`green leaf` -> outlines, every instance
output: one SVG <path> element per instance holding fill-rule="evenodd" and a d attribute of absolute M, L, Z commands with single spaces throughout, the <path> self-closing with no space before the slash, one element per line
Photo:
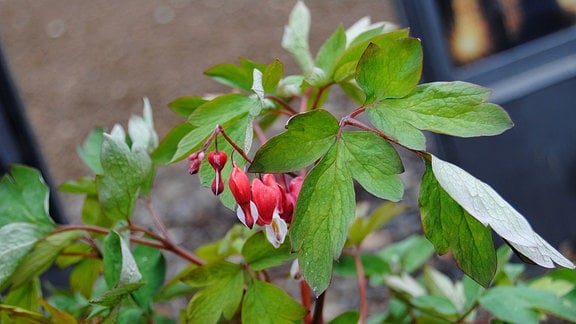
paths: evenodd
<path fill-rule="evenodd" d="M 186 96 L 184 97 L 180 97 L 174 100 L 168 104 L 169 108 L 181 117 L 188 118 L 193 111 L 200 106 L 209 100 L 196 96 Z"/>
<path fill-rule="evenodd" d="M 464 288 L 461 282 L 453 283 L 449 277 L 441 272 L 431 267 L 428 266 L 424 268 L 424 279 L 427 287 L 432 295 L 441 296 L 449 300 L 452 305 L 456 309 L 458 313 L 462 313 L 464 310 L 466 299 Z M 446 313 L 450 315 L 454 313 Z"/>
<path fill-rule="evenodd" d="M 53 322 L 47 318 L 44 317 L 41 313 L 37 312 L 32 312 L 27 310 L 20 307 L 8 305 L 0 304 L 0 315 L 9 317 L 6 320 L 7 323 L 10 319 L 9 323 L 13 323 L 17 324 L 21 323 L 46 324 L 52 324 Z"/>
<path fill-rule="evenodd" d="M 175 126 L 169 132 L 161 141 L 158 147 L 152 152 L 151 157 L 155 164 L 165 165 L 173 161 L 177 160 L 176 154 L 179 149 L 180 143 L 184 137 L 193 131 L 196 127 L 187 122 L 185 122 Z M 181 157 L 184 158 L 185 156 Z"/>
<path fill-rule="evenodd" d="M 159 249 L 143 245 L 137 245 L 133 253 L 134 258 L 142 275 L 142 281 L 146 283 L 132 294 L 139 306 L 145 308 L 149 308 L 154 296 L 158 293 L 164 282 L 166 274 L 166 262 L 163 255 Z"/>
<path fill-rule="evenodd" d="M 388 202 L 383 202 L 369 217 L 356 217 L 349 230 L 348 242 L 353 245 L 358 245 L 371 233 L 377 230 L 393 218 L 406 209 L 406 207 L 399 204 Z"/>
<path fill-rule="evenodd" d="M 366 95 L 366 103 L 370 103 L 387 98 L 400 98 L 405 96 L 412 92 L 419 82 L 422 69 L 422 48 L 419 40 L 414 38 L 404 38 L 392 42 L 381 48 L 377 45 L 372 43 L 368 46 L 359 61 L 356 70 L 356 80 L 358 84 L 364 91 Z"/>
<path fill-rule="evenodd" d="M 63 192 L 70 193 L 81 194 L 94 195 L 97 193 L 95 181 L 94 177 L 81 177 L 76 180 L 68 181 L 59 186 L 59 190 Z"/>
<path fill-rule="evenodd" d="M 302 274 L 317 296 L 329 286 L 332 269 L 332 260 L 339 257 L 345 242 L 349 227 L 354 218 L 355 210 L 355 198 L 352 178 L 345 161 L 342 157 L 342 144 L 335 144 L 326 155 L 310 172 L 304 180 L 298 199 L 291 231 L 291 236 L 293 249 L 298 251 L 299 263 Z"/>
<path fill-rule="evenodd" d="M 106 215 L 111 218 L 117 220 L 130 219 L 140 191 L 143 186 L 149 182 L 153 172 L 152 163 L 149 156 L 142 147 L 134 146 L 131 150 L 125 141 L 117 137 L 106 134 L 104 134 L 102 145 L 102 165 L 104 169 L 104 174 L 96 176 L 96 181 L 99 200 Z"/>
<path fill-rule="evenodd" d="M 268 241 L 262 231 L 250 237 L 244 244 L 242 248 L 242 254 L 246 262 L 253 271 L 259 271 L 264 269 L 281 265 L 285 262 L 293 259 L 297 256 L 291 253 L 291 249 L 290 245 L 287 241 L 278 248 L 274 248 Z"/>
<path fill-rule="evenodd" d="M 394 117 L 389 117 L 387 111 L 374 106 L 368 108 L 366 111 L 372 124 L 381 131 L 397 142 L 409 148 L 416 150 L 426 150 L 426 140 L 422 132 L 407 121 L 402 119 L 398 119 Z"/>
<path fill-rule="evenodd" d="M 343 132 L 342 137 L 343 147 L 347 150 L 349 168 L 354 179 L 358 181 L 367 191 L 377 197 L 394 201 L 399 201 L 402 197 L 404 189 L 402 181 L 396 174 L 403 172 L 404 170 L 402 163 L 398 154 L 392 145 L 377 135 L 371 132 Z"/>
<path fill-rule="evenodd" d="M 263 281 L 253 280 L 249 286 L 246 293 L 242 307 L 242 323 L 268 323 L 272 324 L 281 323 L 294 323 L 294 321 L 301 319 L 307 314 L 307 310 L 281 289 L 269 283 Z"/>
<path fill-rule="evenodd" d="M 104 241 L 104 245 L 102 250 L 104 265 L 104 276 L 108 287 L 111 288 L 120 285 L 130 283 L 136 283 L 141 281 L 142 277 L 135 260 L 128 246 L 128 245 L 120 235 L 114 231 L 111 231 Z"/>
<path fill-rule="evenodd" d="M 422 267 L 434 252 L 434 248 L 430 242 L 423 237 L 418 235 L 412 235 L 398 242 L 392 244 L 377 252 L 377 255 L 386 260 L 395 271 L 396 273 L 401 272 L 411 273 Z"/>
<path fill-rule="evenodd" d="M 303 1 L 298 1 L 291 12 L 288 24 L 285 28 L 282 40 L 282 47 L 290 53 L 298 64 L 306 76 L 311 73 L 314 67 L 314 63 L 310 52 L 308 42 L 311 18 L 310 13 Z"/>
<path fill-rule="evenodd" d="M 553 315 L 571 322 L 576 322 L 576 308 L 572 305 L 566 303 L 559 297 L 550 292 L 521 286 L 498 286 L 487 291 L 479 300 L 480 304 L 500 320 L 517 323 L 539 323 L 541 312 Z"/>
<path fill-rule="evenodd" d="M 369 109 L 369 113 L 375 126 L 384 132 L 399 139 L 408 135 L 401 134 L 405 128 L 413 132 L 419 132 L 403 124 L 408 124 L 416 129 L 463 137 L 484 136 L 497 135 L 512 127 L 513 123 L 507 113 L 497 105 L 485 102 L 490 95 L 490 90 L 473 84 L 462 82 L 438 82 L 419 85 L 414 92 L 404 98 L 396 99 L 386 99 Z M 420 150 L 421 146 L 412 145 L 410 141 L 403 144 Z"/>
<path fill-rule="evenodd" d="M 485 287 L 489 285 L 496 271 L 496 256 L 490 230 L 474 218 L 445 192 L 435 178 L 429 163 L 427 163 L 426 171 L 423 176 L 419 201 L 423 228 L 427 238 L 433 243 L 437 252 L 444 255 L 451 249 L 458 265 L 466 274 Z"/>
<path fill-rule="evenodd" d="M 241 266 L 233 263 L 222 262 L 220 263 L 212 264 L 198 268 L 192 271 L 186 282 L 198 286 L 208 286 L 196 293 L 190 301 L 186 311 L 186 317 L 188 322 L 195 323 L 216 323 L 222 315 L 227 319 L 231 319 L 235 313 L 242 299 L 244 282 L 244 273 Z"/>
<path fill-rule="evenodd" d="M 357 323 L 359 320 L 360 315 L 358 310 L 352 310 L 340 314 L 336 317 L 329 321 L 328 324 L 340 324 Z"/>
<path fill-rule="evenodd" d="M 15 222 L 10 224 L 0 227 L 0 245 L 2 249 L 0 252 L 0 289 L 6 286 L 7 281 L 24 258 L 32 249 L 34 245 L 45 233 L 44 231 L 34 224 L 19 222 Z"/>
<path fill-rule="evenodd" d="M 362 105 L 365 101 L 366 100 L 366 96 L 362 89 L 361 90 L 355 82 L 347 81 L 342 81 L 338 83 L 338 84 L 344 93 L 351 99 L 358 104 Z"/>
<path fill-rule="evenodd" d="M 103 210 L 97 195 L 87 195 L 84 202 L 82 206 L 82 222 L 85 224 L 98 226 L 106 228 L 111 228 L 115 225 L 115 220 L 107 216 Z"/>
<path fill-rule="evenodd" d="M 82 146 L 77 147 L 77 152 L 78 154 L 85 164 L 87 166 L 96 174 L 103 174 L 103 169 L 100 160 L 100 156 L 102 141 L 104 130 L 103 128 L 96 128 L 92 129 Z"/>
<path fill-rule="evenodd" d="M 136 290 L 141 287 L 145 283 L 139 282 L 133 283 L 127 283 L 119 285 L 99 296 L 90 300 L 90 303 L 102 306 L 109 308 L 113 308 L 118 306 L 122 301 L 125 298 L 132 292 Z"/>
<path fill-rule="evenodd" d="M 316 56 L 315 63 L 316 67 L 322 70 L 325 77 L 318 85 L 322 85 L 330 82 L 337 60 L 345 50 L 346 46 L 346 33 L 341 25 L 336 30 L 321 46 Z"/>
<path fill-rule="evenodd" d="M 277 59 L 273 61 L 273 62 L 266 66 L 265 70 L 263 71 L 262 82 L 265 93 L 273 93 L 281 79 L 283 74 L 283 63 Z"/>
<path fill-rule="evenodd" d="M 409 33 L 409 29 L 403 29 L 376 36 L 368 39 L 364 41 L 353 44 L 343 53 L 336 64 L 333 79 L 337 82 L 347 81 L 355 75 L 358 62 L 364 52 L 370 43 L 373 43 L 382 48 L 386 47 L 394 41 L 408 37 Z"/>
<path fill-rule="evenodd" d="M 431 166 L 433 173 L 439 184 L 451 198 L 472 216 L 485 226 L 489 226 L 520 253 L 540 266 L 551 268 L 557 264 L 566 268 L 575 269 L 574 264 L 567 259 L 536 233 L 532 229 L 527 220 L 509 204 L 492 188 L 458 167 L 431 155 Z"/>
<path fill-rule="evenodd" d="M 224 63 L 215 66 L 205 71 L 204 73 L 216 81 L 227 86 L 249 92 L 252 85 L 252 69 L 248 69 L 242 66 L 238 66 L 234 64 L 230 63 Z"/>
<path fill-rule="evenodd" d="M 21 222 L 36 224 L 44 229 L 49 230 L 53 228 L 54 224 L 48 212 L 49 189 L 39 172 L 35 169 L 21 165 L 13 165 L 10 169 L 10 175 L 4 175 L 0 181 L 0 227 L 10 223 Z"/>
<path fill-rule="evenodd" d="M 70 287 L 81 294 L 85 298 L 90 298 L 92 295 L 95 283 L 97 279 L 101 273 L 103 269 L 103 262 L 99 259 L 85 258 L 77 264 L 73 268 L 70 273 L 69 281 L 70 283 Z"/>
<path fill-rule="evenodd" d="M 11 278 L 12 284 L 17 287 L 27 282 L 34 277 L 38 276 L 43 273 L 53 264 L 60 252 L 74 241 L 83 235 L 83 231 L 67 231 L 65 232 L 53 233 L 37 241 L 32 250 L 28 252 L 26 256 L 21 262 Z"/>
<path fill-rule="evenodd" d="M 149 100 L 145 97 L 143 100 L 143 116 L 133 116 L 129 119 L 128 126 L 128 133 L 132 142 L 132 149 L 136 146 L 143 148 L 147 152 L 152 152 L 158 145 L 158 136 L 154 128 L 152 109 Z"/>
<path fill-rule="evenodd" d="M 310 165 L 324 154 L 334 142 L 339 129 L 338 122 L 330 113 L 324 110 L 316 110 L 296 115 L 289 120 L 286 126 L 287 131 L 271 138 L 258 150 L 250 167 L 249 172 L 282 173 L 301 169 Z"/>
<path fill-rule="evenodd" d="M 446 298 L 442 296 L 430 295 L 425 295 L 412 298 L 411 303 L 417 308 L 427 313 L 442 317 L 443 319 L 455 321 L 457 317 L 457 311 L 454 305 Z"/>

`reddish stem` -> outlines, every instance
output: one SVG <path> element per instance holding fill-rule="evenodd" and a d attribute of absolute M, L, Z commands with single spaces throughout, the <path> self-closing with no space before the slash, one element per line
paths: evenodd
<path fill-rule="evenodd" d="M 312 324 L 311 301 L 312 296 L 310 287 L 305 280 L 300 280 L 300 287 L 301 299 L 302 304 L 304 307 L 308 312 L 305 317 L 304 320 L 304 324 Z"/>
<path fill-rule="evenodd" d="M 354 248 L 353 256 L 357 273 L 357 277 L 359 289 L 360 307 L 360 315 L 358 323 L 365 324 L 367 319 L 367 314 L 368 310 L 367 305 L 366 280 L 365 274 L 363 266 L 360 255 L 360 248 Z"/>
<path fill-rule="evenodd" d="M 266 95 L 265 98 L 270 99 L 276 102 L 282 106 L 286 111 L 288 111 L 290 115 L 297 114 L 297 111 L 296 111 L 287 103 L 281 98 L 276 96 L 270 95 Z"/>
<path fill-rule="evenodd" d="M 221 125 L 217 125 L 217 128 L 218 130 L 226 140 L 247 162 L 252 163 L 252 161 L 247 155 L 242 148 L 239 147 L 226 133 Z"/>

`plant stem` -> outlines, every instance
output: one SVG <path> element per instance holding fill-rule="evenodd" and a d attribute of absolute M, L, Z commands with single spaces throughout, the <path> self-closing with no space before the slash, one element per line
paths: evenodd
<path fill-rule="evenodd" d="M 323 322 L 323 308 L 325 300 L 325 296 L 326 292 L 325 290 L 323 293 L 319 295 L 316 301 L 314 308 L 314 312 L 312 322 L 314 324 L 322 324 Z"/>
<path fill-rule="evenodd" d="M 170 239 L 168 232 L 165 226 L 156 212 L 153 206 L 151 197 L 146 197 L 148 198 L 144 201 L 146 202 L 146 206 L 155 224 L 166 239 Z"/>
<path fill-rule="evenodd" d="M 301 279 L 300 281 L 300 285 L 301 299 L 302 304 L 308 312 L 304 319 L 304 324 L 308 324 L 312 323 L 311 302 L 311 289 L 307 282 L 305 280 Z"/>
<path fill-rule="evenodd" d="M 244 158 L 247 162 L 252 163 L 252 161 L 247 155 L 242 148 L 239 147 L 226 133 L 221 125 L 217 125 L 217 129 L 233 148 Z"/>
<path fill-rule="evenodd" d="M 287 103 L 281 98 L 276 96 L 270 95 L 266 95 L 265 98 L 270 99 L 278 103 L 279 104 L 292 115 L 297 114 L 297 111 L 296 111 Z"/>
<path fill-rule="evenodd" d="M 359 247 L 356 247 L 353 252 L 353 256 L 355 263 L 356 270 L 359 290 L 360 308 L 360 314 L 358 323 L 365 324 L 367 319 L 367 314 L 368 310 L 367 303 L 366 280 L 363 265 L 361 260 L 360 251 Z"/>

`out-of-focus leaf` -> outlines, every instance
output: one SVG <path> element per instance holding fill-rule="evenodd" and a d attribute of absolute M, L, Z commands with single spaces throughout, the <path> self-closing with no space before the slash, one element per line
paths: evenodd
<path fill-rule="evenodd" d="M 102 165 L 104 169 L 104 174 L 96 176 L 96 183 L 98 191 L 98 196 L 104 212 L 109 217 L 116 220 L 125 220 L 130 218 L 140 192 L 141 188 L 149 182 L 153 174 L 152 162 L 143 147 L 134 146 L 131 150 L 124 140 L 112 135 L 104 134 L 102 145 Z"/>
<path fill-rule="evenodd" d="M 184 118 L 188 118 L 195 109 L 203 104 L 209 100 L 196 96 L 186 96 L 184 97 L 180 97 L 174 100 L 168 104 L 169 108 L 177 114 Z"/>
<path fill-rule="evenodd" d="M 384 202 L 367 217 L 357 217 L 350 227 L 348 239 L 349 243 L 353 245 L 358 245 L 371 233 L 377 230 L 397 215 L 406 209 L 404 205 L 388 202 Z"/>
<path fill-rule="evenodd" d="M 87 166 L 96 174 L 103 174 L 103 169 L 100 160 L 100 156 L 102 141 L 104 130 L 103 128 L 94 128 L 89 134 L 82 146 L 77 147 L 77 152 L 80 157 Z"/>
<path fill-rule="evenodd" d="M 292 10 L 290 15 L 288 24 L 285 28 L 282 40 L 282 47 L 288 51 L 293 57 L 303 71 L 305 75 L 310 74 L 315 66 L 309 48 L 308 40 L 311 20 L 310 13 L 303 1 L 298 1 Z"/>
<path fill-rule="evenodd" d="M 283 290 L 269 283 L 257 280 L 253 280 L 249 286 L 245 295 L 242 307 L 242 323 L 267 323 L 271 324 L 280 323 L 294 323 L 294 321 L 301 319 L 306 315 L 307 311 L 305 308 L 293 299 Z"/>
<path fill-rule="evenodd" d="M 0 227 L 0 244 L 3 248 L 0 251 L 0 290 L 4 287 L 6 287 L 7 281 L 12 275 L 22 261 L 33 248 L 35 243 L 44 236 L 45 232 L 33 224 L 19 222 L 15 222 L 10 224 Z"/>
<path fill-rule="evenodd" d="M 268 268 L 281 265 L 287 261 L 296 258 L 296 254 L 291 253 L 290 243 L 287 241 L 278 248 L 274 248 L 266 238 L 263 232 L 260 232 L 250 237 L 244 244 L 242 250 L 242 254 L 246 262 L 253 271 L 259 271 Z"/>
<path fill-rule="evenodd" d="M 172 161 L 177 160 L 176 156 L 181 140 L 187 135 L 193 131 L 196 127 L 187 122 L 178 125 L 171 129 L 169 133 L 162 139 L 158 147 L 153 151 L 151 156 L 154 162 L 154 163 L 163 165 L 171 162 Z M 185 156 L 180 157 L 184 158 Z"/>
<path fill-rule="evenodd" d="M 154 297 L 163 285 L 166 274 L 166 262 L 163 255 L 159 249 L 138 244 L 134 250 L 133 255 L 139 270 L 142 275 L 142 280 L 145 284 L 133 293 L 133 297 L 140 306 L 145 309 L 149 307 Z"/>
<path fill-rule="evenodd" d="M 154 128 L 152 109 L 149 100 L 145 97 L 143 100 L 143 116 L 133 116 L 129 119 L 128 126 L 128 133 L 132 142 L 132 146 L 138 146 L 143 148 L 146 152 L 151 153 L 158 145 L 158 136 Z"/>

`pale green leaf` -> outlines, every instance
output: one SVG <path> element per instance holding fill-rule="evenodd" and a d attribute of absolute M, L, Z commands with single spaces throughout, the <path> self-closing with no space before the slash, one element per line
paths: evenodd
<path fill-rule="evenodd" d="M 24 258 L 32 249 L 34 244 L 46 233 L 35 225 L 30 223 L 15 222 L 10 224 L 0 227 L 0 245 L 2 248 L 0 251 L 0 288 L 5 287 L 7 281 Z"/>
<path fill-rule="evenodd" d="M 198 107 L 209 100 L 196 96 L 186 96 L 184 97 L 180 97 L 174 100 L 168 104 L 169 108 L 181 117 L 188 118 L 193 111 Z"/>
<path fill-rule="evenodd" d="M 298 1 L 292 10 L 290 15 L 288 24 L 285 28 L 282 40 L 282 47 L 288 51 L 293 57 L 305 74 L 311 73 L 314 67 L 314 63 L 309 48 L 308 40 L 311 21 L 310 13 L 303 1 Z"/>
<path fill-rule="evenodd" d="M 305 178 L 298 199 L 291 231 L 291 236 L 293 249 L 297 251 L 300 268 L 304 277 L 310 285 L 317 296 L 328 287 L 331 277 L 333 260 L 339 257 L 345 242 L 349 227 L 354 218 L 355 210 L 355 199 L 352 178 L 344 159 L 341 155 L 342 145 L 336 143 Z"/>
<path fill-rule="evenodd" d="M 286 242 L 278 248 L 276 248 L 270 244 L 263 232 L 261 232 L 251 236 L 244 244 L 242 248 L 242 255 L 247 263 L 253 271 L 259 271 L 268 268 L 281 265 L 287 261 L 294 259 L 297 256 L 291 252 L 291 248 L 289 242 Z"/>
<path fill-rule="evenodd" d="M 109 217 L 116 220 L 129 219 L 131 215 L 142 187 L 149 182 L 152 175 L 152 163 L 149 156 L 142 147 L 136 146 L 130 149 L 124 140 L 116 136 L 104 134 L 102 145 L 101 159 L 105 174 L 96 176 L 96 181 L 98 192 L 98 196 L 104 212 Z"/>
<path fill-rule="evenodd" d="M 28 252 L 26 256 L 21 262 L 11 278 L 12 284 L 15 286 L 19 286 L 30 280 L 30 279 L 43 273 L 53 264 L 60 252 L 78 238 L 83 235 L 83 231 L 67 231 L 65 232 L 52 233 L 37 241 L 32 250 Z"/>
<path fill-rule="evenodd" d="M 132 146 L 138 146 L 144 148 L 145 152 L 151 153 L 158 145 L 158 136 L 154 128 L 154 125 L 151 106 L 148 98 L 144 97 L 143 100 L 143 116 L 132 116 L 128 122 L 128 133 L 132 142 Z"/>
<path fill-rule="evenodd" d="M 253 280 L 248 288 L 243 302 L 242 311 L 242 323 L 269 323 L 269 324 L 284 323 L 288 324 L 303 318 L 307 312 L 305 308 L 293 299 L 283 290 L 269 283 L 257 280 Z"/>
<path fill-rule="evenodd" d="M 522 286 L 499 286 L 489 290 L 480 297 L 479 301 L 481 305 L 499 319 L 505 321 L 516 323 L 539 323 L 541 319 L 541 314 L 545 313 L 553 315 L 571 322 L 576 322 L 576 307 L 565 302 L 559 297 L 549 292 Z"/>
<path fill-rule="evenodd" d="M 328 77 L 320 81 L 319 86 L 330 81 L 328 78 L 332 76 L 335 65 L 338 59 L 345 50 L 346 46 L 346 34 L 342 26 L 339 26 L 333 34 L 323 43 L 318 52 L 316 56 L 315 63 L 316 67 L 322 70 L 324 75 Z"/>
<path fill-rule="evenodd" d="M 433 173 L 441 187 L 465 210 L 485 226 L 489 226 L 519 252 L 542 267 L 553 268 L 555 263 L 566 268 L 575 268 L 574 264 L 556 250 L 533 230 L 527 220 L 508 203 L 491 187 L 460 168 L 431 155 L 431 165 Z"/>
<path fill-rule="evenodd" d="M 356 217 L 356 218 L 350 227 L 348 240 L 350 244 L 358 245 L 371 233 L 377 230 L 393 218 L 406 209 L 406 207 L 400 204 L 388 202 L 384 202 L 367 217 Z"/>

